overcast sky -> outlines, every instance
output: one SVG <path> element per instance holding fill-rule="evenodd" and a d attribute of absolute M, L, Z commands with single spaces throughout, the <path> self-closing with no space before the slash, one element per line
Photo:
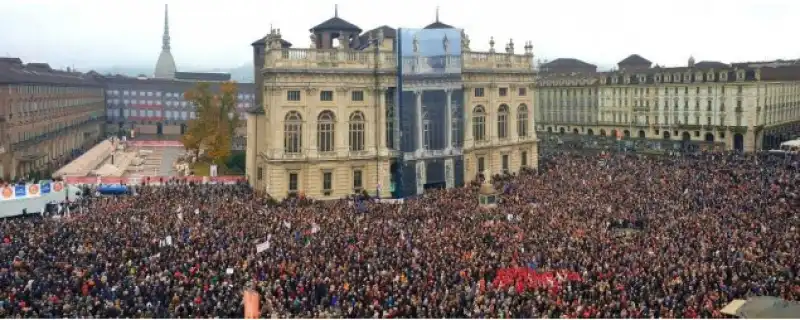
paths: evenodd
<path fill-rule="evenodd" d="M 582 0 L 488 1 L 466 0 L 413 0 L 391 1 L 369 0 L 72 0 L 0 0 L 0 56 L 20 57 L 27 62 L 46 62 L 59 67 L 71 65 L 82 68 L 120 66 L 154 67 L 161 47 L 164 4 L 169 4 L 172 51 L 179 69 L 236 67 L 252 61 L 250 43 L 268 33 L 270 24 L 282 31 L 285 39 L 302 48 L 309 47 L 309 28 L 333 16 L 335 3 L 339 3 L 339 16 L 366 30 L 385 24 L 394 27 L 422 27 L 435 20 L 436 5 L 440 6 L 440 21 L 467 30 L 473 50 L 488 50 L 490 36 L 494 36 L 500 51 L 512 37 L 520 54 L 526 40 L 533 41 L 536 56 L 543 58 L 573 57 L 603 66 L 612 65 L 632 53 L 637 53 L 654 62 L 664 65 L 684 65 L 691 54 L 698 60 L 737 61 L 800 57 L 800 43 L 794 36 L 800 29 L 796 22 L 800 9 L 800 1 L 794 0 Z"/>

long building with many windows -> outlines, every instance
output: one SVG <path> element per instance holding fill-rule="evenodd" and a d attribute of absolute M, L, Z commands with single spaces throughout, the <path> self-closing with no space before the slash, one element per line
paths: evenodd
<path fill-rule="evenodd" d="M 56 70 L 43 63 L 32 63 L 24 64 L 19 58 L 0 58 L 0 180 L 42 177 L 66 163 L 104 137 L 105 108 L 104 103 L 105 98 L 103 85 L 88 75 L 76 72 Z"/>
<path fill-rule="evenodd" d="M 211 90 L 215 92 L 219 90 L 219 84 L 230 79 L 230 75 L 224 74 L 205 73 L 195 74 L 192 78 L 164 79 L 140 77 L 131 77 L 118 75 L 110 76 L 102 76 L 95 73 L 95 78 L 106 86 L 106 114 L 108 131 L 112 133 L 140 135 L 176 139 L 186 131 L 189 120 L 196 118 L 195 106 L 190 102 L 186 100 L 184 94 L 193 88 L 200 82 L 207 82 L 211 84 Z M 255 99 L 253 83 L 238 83 L 237 112 L 236 116 L 240 117 L 244 124 L 246 110 L 252 107 Z M 238 144 L 243 148 L 244 140 Z M 244 136 L 244 128 L 240 134 Z"/>
<path fill-rule="evenodd" d="M 615 71 L 597 73 L 590 70 L 563 72 L 551 70 L 542 74 L 539 81 L 539 110 L 537 114 L 537 130 L 547 133 L 595 135 L 633 139 L 659 140 L 675 146 L 698 145 L 717 145 L 728 150 L 751 151 L 774 148 L 782 141 L 794 138 L 800 131 L 800 65 L 794 61 L 783 61 L 727 64 L 713 61 L 695 62 L 692 57 L 684 67 L 660 67 L 640 56 L 634 54 L 621 61 Z"/>
<path fill-rule="evenodd" d="M 452 188 L 470 181 L 483 174 L 514 173 L 525 167 L 536 167 L 538 159 L 533 119 L 534 80 L 532 44 L 525 44 L 523 54 L 514 53 L 514 41 L 509 41 L 504 52 L 495 52 L 492 38 L 490 52 L 476 52 L 470 49 L 470 41 L 466 33 L 437 20 L 424 28 L 412 29 L 395 29 L 385 26 L 365 32 L 341 18 L 337 15 L 311 29 L 311 44 L 309 49 L 296 49 L 283 39 L 279 30 L 273 29 L 267 36 L 253 44 L 255 66 L 264 87 L 255 100 L 264 102 L 251 110 L 247 125 L 247 176 L 252 185 L 279 199 L 295 194 L 303 194 L 318 199 L 340 198 L 353 193 L 366 192 L 383 197 L 419 195 L 427 188 Z"/>

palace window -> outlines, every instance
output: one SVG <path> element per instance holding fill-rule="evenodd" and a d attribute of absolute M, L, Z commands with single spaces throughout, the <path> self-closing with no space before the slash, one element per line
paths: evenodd
<path fill-rule="evenodd" d="M 482 174 L 485 170 L 485 158 L 483 157 L 478 157 L 478 158 L 477 164 L 478 174 Z"/>
<path fill-rule="evenodd" d="M 321 113 L 318 117 L 317 131 L 318 135 L 318 152 L 330 152 L 334 151 L 335 139 L 335 118 L 334 114 L 330 111 L 326 110 Z"/>
<path fill-rule="evenodd" d="M 356 111 L 350 115 L 349 124 L 349 143 L 351 151 L 363 151 L 365 147 L 365 120 L 364 115 L 360 111 Z"/>
<path fill-rule="evenodd" d="M 505 154 L 501 156 L 502 168 L 502 169 L 504 173 L 509 173 L 509 155 Z"/>
<path fill-rule="evenodd" d="M 528 155 L 527 151 L 522 151 L 521 154 L 521 166 L 523 167 L 527 167 L 527 159 Z"/>
<path fill-rule="evenodd" d="M 284 151 L 287 153 L 300 153 L 302 148 L 302 117 L 297 111 L 292 111 L 286 114 L 284 125 Z"/>
<path fill-rule="evenodd" d="M 289 173 L 289 182 L 288 191 L 293 193 L 298 191 L 299 187 L 298 174 L 296 173 Z"/>
<path fill-rule="evenodd" d="M 475 87 L 474 92 L 475 97 L 484 97 L 484 88 L 476 88 Z"/>
<path fill-rule="evenodd" d="M 320 101 L 333 101 L 333 91 L 330 91 L 324 90 L 320 92 Z"/>
<path fill-rule="evenodd" d="M 518 89 L 518 95 L 521 96 L 526 96 L 527 93 L 526 88 L 522 87 Z"/>
<path fill-rule="evenodd" d="M 364 101 L 364 92 L 359 90 L 360 91 L 352 91 L 351 96 L 351 100 L 354 101 Z"/>
<path fill-rule="evenodd" d="M 353 191 L 357 193 L 362 191 L 363 187 L 363 181 L 362 170 L 358 169 L 354 169 L 356 170 L 353 170 Z"/>
<path fill-rule="evenodd" d="M 485 141 L 485 128 L 486 130 L 485 124 L 486 114 L 483 106 L 477 106 L 473 111 L 472 119 L 473 125 L 473 139 L 476 141 Z"/>
<path fill-rule="evenodd" d="M 287 100 L 290 101 L 300 101 L 301 99 L 301 95 L 299 90 L 289 90 L 291 91 L 287 91 Z"/>
<path fill-rule="evenodd" d="M 332 185 L 333 187 L 332 181 L 333 177 L 332 172 L 326 171 L 327 172 L 323 172 L 322 183 L 323 181 L 322 189 L 323 193 L 325 196 L 329 196 L 332 192 Z"/>
<path fill-rule="evenodd" d="M 504 97 L 508 95 L 508 88 L 499 88 L 499 96 Z"/>
<path fill-rule="evenodd" d="M 518 108 L 517 117 L 518 122 L 517 125 L 517 135 L 520 137 L 528 137 L 528 109 L 525 104 L 521 104 Z"/>
<path fill-rule="evenodd" d="M 498 108 L 497 123 L 498 126 L 497 130 L 498 138 L 503 139 L 507 138 L 508 134 L 508 105 L 503 104 Z"/>

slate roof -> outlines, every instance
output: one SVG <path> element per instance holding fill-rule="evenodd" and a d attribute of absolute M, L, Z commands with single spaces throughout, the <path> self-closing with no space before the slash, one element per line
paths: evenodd
<path fill-rule="evenodd" d="M 760 77 L 762 81 L 795 81 L 800 80 L 800 64 L 793 65 L 789 65 L 776 67 L 760 67 L 761 72 Z"/>
<path fill-rule="evenodd" d="M 789 60 L 777 59 L 779 60 L 763 61 L 759 61 L 743 62 L 733 63 L 732 66 L 737 67 L 749 67 L 766 66 L 773 67 L 782 66 L 786 66 L 800 64 L 800 60 Z"/>
<path fill-rule="evenodd" d="M 372 38 L 376 38 L 379 30 L 382 30 L 384 38 L 392 39 L 396 39 L 397 35 L 397 30 L 386 25 L 384 25 L 379 27 L 365 32 L 359 36 L 359 40 L 358 42 L 359 46 L 354 49 L 358 50 L 362 50 L 369 46 L 369 41 L 370 35 Z"/>
<path fill-rule="evenodd" d="M 53 69 L 46 63 L 30 63 L 26 64 L 26 67 L 35 69 L 39 70 L 50 71 Z"/>
<path fill-rule="evenodd" d="M 632 54 L 618 63 L 619 66 L 642 66 L 646 65 L 649 66 L 653 63 L 652 62 L 648 60 L 637 54 Z"/>
<path fill-rule="evenodd" d="M 614 84 L 613 78 L 617 78 L 617 84 L 627 84 L 634 85 L 639 84 L 668 83 L 687 83 L 710 82 L 737 82 L 737 71 L 730 67 L 723 68 L 673 67 L 666 68 L 662 67 L 656 67 L 632 71 L 621 71 L 605 72 L 600 74 L 601 83 L 608 84 Z M 745 72 L 743 81 L 754 81 L 756 78 L 756 69 L 741 69 Z M 762 69 L 761 74 L 761 79 L 764 80 L 765 73 L 778 75 L 786 80 L 785 70 L 766 70 Z M 720 77 L 720 73 L 725 74 L 726 80 L 724 80 Z M 678 81 L 674 76 L 679 76 Z M 670 77 L 670 81 L 667 81 L 667 77 Z M 800 77 L 800 72 L 796 74 Z"/>
<path fill-rule="evenodd" d="M 179 80 L 185 80 L 208 81 L 230 81 L 231 77 L 230 73 L 213 73 L 191 72 L 175 72 L 175 78 Z"/>
<path fill-rule="evenodd" d="M 450 29 L 454 28 L 454 27 L 447 24 L 441 22 L 437 20 L 423 28 L 426 29 Z"/>
<path fill-rule="evenodd" d="M 0 84 L 42 84 L 72 86 L 80 86 L 99 87 L 103 85 L 97 82 L 91 75 L 78 72 L 71 72 L 52 69 L 47 63 L 33 63 L 23 64 L 21 59 L 17 58 L 6 58 L 0 57 Z"/>
<path fill-rule="evenodd" d="M 255 41 L 250 46 L 266 45 L 266 42 L 268 35 L 267 35 Z M 282 48 L 290 48 L 292 45 L 293 44 L 283 39 L 281 39 L 281 42 Z"/>
<path fill-rule="evenodd" d="M 335 16 L 331 18 L 310 29 L 311 32 L 322 31 L 353 31 L 359 33 L 363 30 L 359 28 L 359 27 L 345 20 L 338 17 L 339 16 Z"/>
<path fill-rule="evenodd" d="M 91 73 L 99 82 L 105 83 L 110 88 L 129 88 L 138 90 L 169 91 L 176 91 L 183 92 L 196 85 L 199 81 L 195 81 L 171 79 L 153 78 L 132 77 L 121 75 L 101 75 L 95 72 Z M 237 83 L 238 91 L 242 93 L 254 93 L 255 85 L 252 83 Z M 219 89 L 220 82 L 210 82 L 211 91 L 215 91 Z"/>
<path fill-rule="evenodd" d="M 701 61 L 694 64 L 694 68 L 704 69 L 715 68 L 727 68 L 732 67 L 728 64 L 716 61 Z"/>
<path fill-rule="evenodd" d="M 572 58 L 559 58 L 543 64 L 542 63 L 541 67 L 552 68 L 552 69 L 563 68 L 597 68 L 597 66 L 578 59 Z"/>

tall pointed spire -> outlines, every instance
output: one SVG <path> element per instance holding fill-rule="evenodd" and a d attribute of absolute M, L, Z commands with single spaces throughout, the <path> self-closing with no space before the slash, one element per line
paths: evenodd
<path fill-rule="evenodd" d="M 168 5 L 165 4 L 164 19 L 164 32 L 162 38 L 162 50 L 158 58 L 154 74 L 154 77 L 161 78 L 171 79 L 175 77 L 176 69 L 176 65 L 173 57 L 170 51 L 171 47 L 170 43 L 168 11 Z"/>
<path fill-rule="evenodd" d="M 338 4 L 335 4 L 335 17 L 338 17 Z"/>
<path fill-rule="evenodd" d="M 439 6 L 436 6 L 435 18 L 435 22 L 439 22 Z"/>
<path fill-rule="evenodd" d="M 168 5 L 169 4 L 165 4 L 164 28 L 164 30 L 162 38 L 162 49 L 165 50 L 169 51 L 170 49 L 170 45 L 169 26 Z"/>

